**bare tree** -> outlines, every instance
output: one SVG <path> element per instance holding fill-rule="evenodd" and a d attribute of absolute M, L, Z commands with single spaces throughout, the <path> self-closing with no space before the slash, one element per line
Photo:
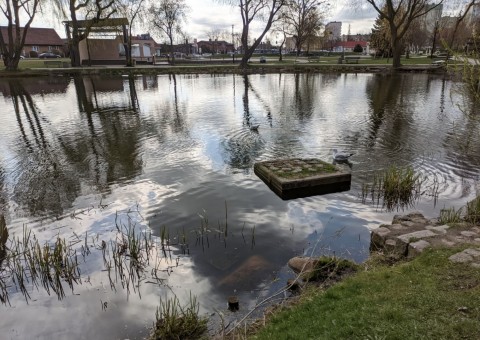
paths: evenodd
<path fill-rule="evenodd" d="M 176 63 L 175 62 L 173 44 L 174 39 L 176 34 L 180 34 L 182 30 L 182 24 L 186 21 L 187 13 L 189 8 L 185 2 L 185 0 L 160 0 L 158 4 L 152 4 L 147 15 L 151 24 L 152 30 L 168 38 L 170 43 L 170 55 L 172 64 Z"/>
<path fill-rule="evenodd" d="M 295 46 L 298 56 L 300 53 L 303 45 L 313 36 L 317 35 L 322 25 L 321 16 L 322 10 L 326 11 L 328 4 L 326 0 L 318 1 L 320 0 L 290 0 L 287 5 L 283 9 L 281 18 L 286 22 L 290 35 L 294 36 L 295 40 Z"/>
<path fill-rule="evenodd" d="M 244 52 L 240 65 L 241 68 L 246 68 L 248 64 L 248 61 L 253 54 L 255 50 L 259 45 L 266 34 L 270 29 L 273 23 L 278 17 L 277 15 L 281 9 L 287 2 L 287 0 L 218 0 L 218 1 L 239 7 L 242 19 L 242 32 L 241 39 L 242 49 Z M 264 20 L 265 25 L 260 35 L 255 39 L 251 45 L 248 44 L 249 40 L 250 26 L 253 20 Z"/>
<path fill-rule="evenodd" d="M 477 3 L 478 5 L 478 1 L 474 0 L 470 0 L 465 6 L 463 10 L 462 8 L 455 18 L 455 24 L 449 40 L 443 44 L 447 44 L 447 45 L 449 49 L 453 49 L 453 47 L 455 40 L 457 32 L 458 31 L 461 24 L 474 5 Z M 448 52 L 447 55 L 447 59 L 448 61 L 449 54 Z"/>
<path fill-rule="evenodd" d="M 115 6 L 119 15 L 120 15 L 128 20 L 128 34 L 126 43 L 127 47 L 125 50 L 127 61 L 127 66 L 133 66 L 132 53 L 132 29 L 135 21 L 141 13 L 142 7 L 144 3 L 144 0 L 115 0 Z"/>
<path fill-rule="evenodd" d="M 6 70 L 10 71 L 14 71 L 18 69 L 18 65 L 25 42 L 26 36 L 35 15 L 38 12 L 40 4 L 40 0 L 0 0 L 0 11 L 7 21 L 7 37 L 5 38 L 2 31 L 0 31 L 0 51 Z M 21 24 L 21 17 L 26 17 L 26 23 L 22 29 Z"/>
<path fill-rule="evenodd" d="M 368 3 L 379 13 L 381 19 L 386 19 L 389 25 L 390 31 L 392 52 L 393 56 L 393 69 L 400 68 L 401 64 L 400 59 L 402 51 L 402 40 L 409 28 L 411 24 L 415 19 L 425 15 L 439 6 L 443 4 L 443 0 L 440 1 L 436 4 L 429 4 L 429 0 L 364 0 Z"/>

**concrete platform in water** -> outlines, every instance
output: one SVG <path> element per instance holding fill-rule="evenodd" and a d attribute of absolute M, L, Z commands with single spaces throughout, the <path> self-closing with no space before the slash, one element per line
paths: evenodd
<path fill-rule="evenodd" d="M 254 168 L 255 174 L 263 181 L 281 198 L 285 200 L 350 190 L 351 180 L 351 173 L 348 167 L 330 164 L 320 160 L 311 158 L 307 159 L 293 158 L 295 159 L 289 159 L 266 161 L 255 163 Z"/>

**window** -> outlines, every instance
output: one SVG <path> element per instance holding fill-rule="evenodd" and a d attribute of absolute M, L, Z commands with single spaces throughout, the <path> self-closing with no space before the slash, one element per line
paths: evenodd
<path fill-rule="evenodd" d="M 32 46 L 32 51 L 34 51 L 38 52 L 39 51 L 39 47 L 37 46 Z"/>

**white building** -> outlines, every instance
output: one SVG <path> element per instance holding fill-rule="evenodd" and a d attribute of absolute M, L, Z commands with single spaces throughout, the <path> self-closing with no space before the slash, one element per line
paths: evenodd
<path fill-rule="evenodd" d="M 325 36 L 330 40 L 338 41 L 341 40 L 342 34 L 342 22 L 338 22 L 334 21 L 336 22 L 330 22 L 325 25 Z"/>

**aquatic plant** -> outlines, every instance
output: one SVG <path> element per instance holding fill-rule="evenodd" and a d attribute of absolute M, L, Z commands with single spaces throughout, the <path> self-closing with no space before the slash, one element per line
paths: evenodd
<path fill-rule="evenodd" d="M 9 241 L 2 256 L 4 264 L 0 269 L 0 303 L 9 304 L 9 300 L 8 296 L 9 292 L 8 287 L 13 287 L 24 295 L 26 302 L 30 299 L 30 287 L 38 288 L 42 286 L 49 295 L 53 292 L 61 300 L 65 295 L 63 284 L 64 281 L 73 292 L 74 284 L 79 282 L 80 278 L 80 274 L 76 252 L 72 248 L 72 243 L 68 242 L 64 238 L 57 237 L 56 241 L 52 244 L 45 242 L 42 246 L 35 236 L 24 226 L 21 237 L 12 237 Z"/>
<path fill-rule="evenodd" d="M 468 222 L 475 224 L 479 224 L 480 222 L 480 196 L 477 196 L 475 199 L 467 203 L 466 207 L 465 220 Z"/>
<path fill-rule="evenodd" d="M 177 296 L 160 302 L 160 305 L 157 309 L 153 329 L 150 338 L 153 339 L 199 339 L 207 330 L 207 318 L 199 316 L 199 305 L 195 296 L 190 295 L 189 300 L 185 306 L 181 306 Z"/>
<path fill-rule="evenodd" d="M 404 209 L 413 206 L 414 202 L 421 196 L 421 187 L 424 180 L 420 173 L 415 172 L 412 167 L 402 168 L 393 165 L 382 172 L 378 172 L 374 173 L 372 182 L 362 184 L 362 202 L 366 203 L 368 199 L 378 205 L 382 204 L 383 207 L 390 211 L 396 208 Z"/>
<path fill-rule="evenodd" d="M 458 223 L 463 221 L 463 217 L 462 216 L 463 210 L 462 208 L 456 209 L 452 207 L 447 209 L 448 208 L 441 209 L 439 219 L 439 223 L 444 224 Z"/>

